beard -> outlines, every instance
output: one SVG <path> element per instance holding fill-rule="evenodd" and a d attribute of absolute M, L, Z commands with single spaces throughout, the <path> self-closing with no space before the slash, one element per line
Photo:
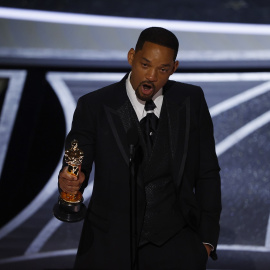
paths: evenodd
<path fill-rule="evenodd" d="M 152 99 L 152 98 L 155 94 L 156 93 L 156 89 L 155 85 L 151 82 L 147 81 L 144 81 L 139 84 L 139 86 L 135 89 L 135 93 L 137 97 L 137 98 L 143 101 L 147 101 Z M 143 85 L 149 86 L 150 85 L 152 89 L 152 92 L 147 95 L 140 92 L 141 87 L 145 87 Z"/>

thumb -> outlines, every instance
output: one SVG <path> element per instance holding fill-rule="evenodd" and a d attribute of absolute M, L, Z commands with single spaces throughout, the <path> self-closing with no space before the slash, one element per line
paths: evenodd
<path fill-rule="evenodd" d="M 80 171 L 78 176 L 78 180 L 80 183 L 81 185 L 85 180 L 85 174 L 81 171 Z"/>

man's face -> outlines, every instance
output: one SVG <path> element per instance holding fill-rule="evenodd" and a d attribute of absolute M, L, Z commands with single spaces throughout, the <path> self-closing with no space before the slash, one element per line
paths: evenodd
<path fill-rule="evenodd" d="M 174 51 L 173 49 L 149 42 L 145 42 L 142 49 L 136 52 L 132 48 L 128 53 L 128 61 L 132 68 L 132 72 L 130 80 L 132 86 L 135 91 L 138 98 L 145 101 L 150 100 L 158 91 L 161 88 L 165 85 L 168 80 L 170 75 L 174 73 L 178 66 L 178 61 L 174 61 Z"/>

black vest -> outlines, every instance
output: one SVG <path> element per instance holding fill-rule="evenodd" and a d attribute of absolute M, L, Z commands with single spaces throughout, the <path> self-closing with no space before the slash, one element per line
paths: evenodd
<path fill-rule="evenodd" d="M 169 135 L 167 111 L 165 102 L 163 102 L 158 129 L 154 141 L 152 152 L 148 154 L 146 146 L 143 140 L 142 132 L 139 130 L 141 144 L 143 152 L 143 156 L 142 169 L 140 170 L 144 183 L 145 188 L 146 204 L 144 218 L 140 239 L 139 246 L 149 242 L 159 246 L 163 244 L 181 230 L 185 226 L 185 222 L 180 212 L 179 206 L 177 202 L 177 194 L 175 184 L 174 184 L 171 172 L 172 155 L 169 142 Z"/>

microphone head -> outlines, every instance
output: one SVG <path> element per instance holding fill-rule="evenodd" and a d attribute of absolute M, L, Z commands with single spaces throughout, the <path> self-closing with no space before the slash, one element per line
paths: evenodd
<path fill-rule="evenodd" d="M 135 146 L 137 143 L 139 139 L 138 132 L 136 128 L 133 127 L 131 128 L 127 131 L 127 134 L 128 144 L 131 145 Z"/>

